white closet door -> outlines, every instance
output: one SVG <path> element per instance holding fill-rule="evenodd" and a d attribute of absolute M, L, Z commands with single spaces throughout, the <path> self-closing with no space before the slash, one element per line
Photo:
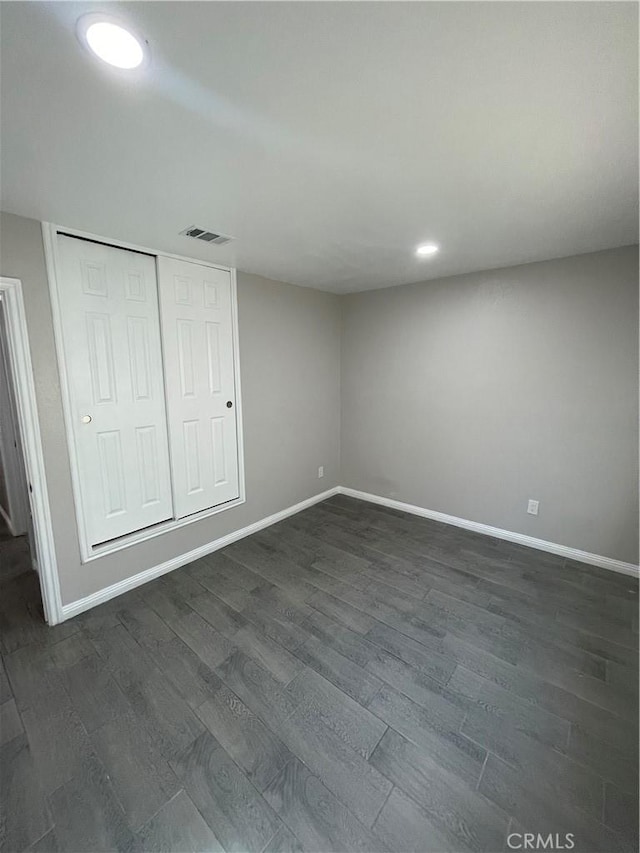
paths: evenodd
<path fill-rule="evenodd" d="M 165 358 L 165 376 L 175 514 L 180 518 L 231 500 L 239 496 L 232 319 L 230 272 L 164 257 L 158 257 L 162 333 Z"/>
<path fill-rule="evenodd" d="M 60 267 L 59 285 L 64 347 L 79 475 L 82 509 L 89 544 L 96 545 L 173 517 L 155 262 L 154 257 L 62 235 L 58 239 Z"/>

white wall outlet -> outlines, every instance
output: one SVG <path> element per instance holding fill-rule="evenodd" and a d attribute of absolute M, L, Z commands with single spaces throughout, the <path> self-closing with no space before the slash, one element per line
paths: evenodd
<path fill-rule="evenodd" d="M 318 469 L 318 478 L 323 478 L 324 476 L 324 467 L 322 466 L 321 465 Z"/>
<path fill-rule="evenodd" d="M 529 499 L 527 509 L 527 513 L 533 515 L 538 516 L 539 502 L 540 501 Z"/>

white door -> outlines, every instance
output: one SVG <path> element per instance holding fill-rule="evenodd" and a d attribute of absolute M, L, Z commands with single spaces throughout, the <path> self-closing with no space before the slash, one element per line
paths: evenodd
<path fill-rule="evenodd" d="M 164 257 L 158 257 L 158 271 L 162 333 L 165 358 L 165 378 L 176 519 L 232 500 L 239 496 L 235 395 L 231 276 L 228 271 Z"/>
<path fill-rule="evenodd" d="M 172 518 L 172 506 L 155 259 L 150 256 L 62 235 L 58 236 L 60 265 L 59 285 L 64 349 L 70 390 L 73 431 L 77 455 L 83 517 L 89 543 L 95 545 Z"/>

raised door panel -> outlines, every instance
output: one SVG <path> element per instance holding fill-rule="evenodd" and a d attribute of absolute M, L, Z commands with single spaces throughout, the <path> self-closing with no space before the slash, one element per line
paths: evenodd
<path fill-rule="evenodd" d="M 239 496 L 237 423 L 236 416 L 231 277 L 229 272 L 189 262 L 160 257 L 158 263 L 161 321 L 165 359 L 165 374 L 175 512 L 179 518 L 225 503 Z"/>
<path fill-rule="evenodd" d="M 155 259 L 150 256 L 62 235 L 58 237 L 60 272 L 58 286 L 68 384 L 82 508 L 87 539 L 92 546 L 173 518 Z"/>

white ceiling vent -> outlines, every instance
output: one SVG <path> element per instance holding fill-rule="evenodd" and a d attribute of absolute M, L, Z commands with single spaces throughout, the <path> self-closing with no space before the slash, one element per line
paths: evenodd
<path fill-rule="evenodd" d="M 234 239 L 232 237 L 216 233 L 194 226 L 189 226 L 189 227 L 180 232 L 180 234 L 186 236 L 205 242 L 216 245 L 223 245 Z"/>

